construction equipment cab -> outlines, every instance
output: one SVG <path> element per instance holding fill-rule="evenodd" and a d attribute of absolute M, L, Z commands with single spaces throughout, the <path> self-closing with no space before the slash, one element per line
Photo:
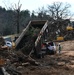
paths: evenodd
<path fill-rule="evenodd" d="M 71 26 L 67 26 L 66 30 L 67 28 L 68 32 L 69 30 L 73 30 L 73 27 Z"/>
<path fill-rule="evenodd" d="M 67 31 L 69 31 L 73 30 L 73 26 L 70 24 L 68 24 L 68 26 L 66 28 Z"/>

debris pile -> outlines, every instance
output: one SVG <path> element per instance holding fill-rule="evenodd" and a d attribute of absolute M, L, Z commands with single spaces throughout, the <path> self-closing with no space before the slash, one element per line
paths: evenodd
<path fill-rule="evenodd" d="M 0 38 L 0 45 L 2 45 L 2 47 L 5 43 L 5 42 L 2 36 Z"/>
<path fill-rule="evenodd" d="M 5 42 L 5 41 L 1 36 L 0 41 L 0 48 L 1 46 L 0 51 L 0 71 L 1 71 L 0 75 L 7 75 L 5 74 L 10 75 L 21 75 L 21 74 L 18 70 L 21 66 L 21 68 L 24 67 L 32 65 L 36 66 L 41 65 L 37 62 L 35 61 L 37 60 L 35 60 L 28 55 L 29 54 L 26 55 L 21 52 L 23 51 L 18 51 L 14 50 L 11 48 L 12 49 L 4 48 Z M 26 49 L 25 47 L 24 51 Z M 31 44 L 32 44 L 32 43 L 31 42 Z"/>
<path fill-rule="evenodd" d="M 40 29 L 38 28 L 31 27 L 26 33 L 21 41 L 18 46 L 24 54 L 29 55 L 29 54 L 34 47 L 35 42 L 40 31 Z M 22 43 L 21 44 L 21 42 L 22 42 Z"/>
<path fill-rule="evenodd" d="M 0 63 L 1 69 L 4 68 L 8 74 L 9 73 L 11 75 L 15 75 L 13 74 L 17 75 L 21 75 L 21 74 L 18 70 L 21 66 L 21 68 L 32 65 L 36 66 L 41 65 L 37 62 L 35 62 L 37 61 L 33 59 L 29 56 L 24 55 L 21 51 L 13 51 L 15 50 L 8 51 L 8 49 L 6 53 L 6 51 L 4 52 L 5 51 L 1 52 L 2 54 L 1 56 L 0 54 L 1 60 L 0 58 Z M 5 73 L 3 71 L 1 72 Z M 6 74 L 4 74 L 4 75 L 5 75 Z"/>

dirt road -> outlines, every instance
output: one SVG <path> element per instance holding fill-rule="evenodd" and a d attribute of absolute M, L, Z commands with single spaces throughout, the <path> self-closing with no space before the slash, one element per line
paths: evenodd
<path fill-rule="evenodd" d="M 58 54 L 58 51 L 57 54 L 53 55 L 47 55 L 43 58 L 41 59 L 36 59 L 38 63 L 39 61 L 40 65 L 38 66 L 33 66 L 31 65 L 26 67 L 22 67 L 22 69 L 18 71 L 21 71 L 22 73 L 22 75 L 74 75 L 74 41 L 64 41 L 66 42 L 61 42 L 62 48 L 61 54 Z"/>

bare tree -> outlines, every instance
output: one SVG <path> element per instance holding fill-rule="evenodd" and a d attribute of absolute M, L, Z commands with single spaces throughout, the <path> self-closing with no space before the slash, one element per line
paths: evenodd
<path fill-rule="evenodd" d="M 19 28 L 20 24 L 19 26 L 20 20 L 20 13 L 21 5 L 23 4 L 20 4 L 20 0 L 18 1 L 18 5 L 15 4 L 15 9 L 14 9 L 16 12 L 16 16 L 17 20 L 16 18 L 17 29 L 17 33 L 19 33 L 20 29 L 19 30 L 20 26 Z"/>
<path fill-rule="evenodd" d="M 13 5 L 10 3 L 11 6 L 9 8 L 6 4 L 6 1 L 4 0 L 3 3 L 4 3 L 7 10 L 11 10 L 14 11 L 14 16 L 15 20 L 14 18 L 16 26 L 17 28 L 16 27 L 17 35 L 20 31 L 20 26 L 19 28 L 20 24 L 20 12 L 22 11 L 20 11 L 22 4 L 20 4 L 20 0 L 18 0 L 18 3 Z M 9 2 L 9 1 L 8 0 L 8 2 Z M 14 23 L 13 24 L 14 26 Z"/>
<path fill-rule="evenodd" d="M 43 7 L 41 7 L 40 9 L 39 7 L 37 14 L 38 14 L 38 18 L 42 20 L 43 20 L 48 18 L 47 14 L 47 10 Z"/>
<path fill-rule="evenodd" d="M 58 19 L 61 18 L 66 17 L 70 14 L 69 13 L 70 4 L 66 3 L 64 4 L 61 2 L 54 2 L 52 5 L 48 5 L 48 13 L 49 13 L 51 17 Z"/>

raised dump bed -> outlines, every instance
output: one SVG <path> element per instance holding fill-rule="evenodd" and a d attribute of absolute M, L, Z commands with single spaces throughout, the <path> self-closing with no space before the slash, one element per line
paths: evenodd
<path fill-rule="evenodd" d="M 36 50 L 40 50 L 41 48 L 41 44 L 44 39 L 45 41 L 47 30 L 46 31 L 47 27 L 47 22 L 49 21 L 30 21 L 26 28 L 25 28 L 17 40 L 15 42 L 17 51 L 19 49 L 26 49 L 24 51 L 28 53 L 29 53 L 35 46 Z M 42 39 L 42 40 L 41 41 L 41 39 Z"/>

